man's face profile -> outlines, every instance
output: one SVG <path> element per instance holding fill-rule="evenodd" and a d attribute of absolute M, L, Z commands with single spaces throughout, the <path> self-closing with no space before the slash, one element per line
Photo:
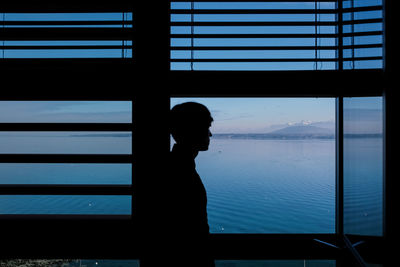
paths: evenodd
<path fill-rule="evenodd" d="M 197 151 L 207 151 L 209 147 L 211 134 L 210 129 L 211 123 L 206 123 L 208 124 L 192 125 L 188 126 L 185 131 L 182 131 L 182 133 L 179 138 L 176 138 L 175 141 L 179 144 L 189 147 Z"/>
<path fill-rule="evenodd" d="M 212 135 L 210 130 L 211 124 L 212 123 L 209 124 L 199 128 L 197 131 L 197 133 L 194 133 L 194 141 L 195 145 L 199 152 L 200 151 L 207 151 L 209 147 L 210 142 L 210 138 Z"/>
<path fill-rule="evenodd" d="M 192 149 L 196 151 L 207 151 L 210 143 L 210 138 L 212 135 L 210 131 L 211 123 L 213 120 L 209 111 L 204 105 L 192 102 L 189 102 L 178 105 L 173 108 L 171 113 L 172 127 L 171 132 L 177 144 L 179 144 Z"/>

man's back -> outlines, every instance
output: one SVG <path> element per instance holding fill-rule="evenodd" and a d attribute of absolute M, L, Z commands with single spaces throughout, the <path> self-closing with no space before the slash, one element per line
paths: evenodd
<path fill-rule="evenodd" d="M 206 191 L 202 182 L 198 174 L 195 169 L 195 164 L 194 159 L 186 149 L 175 144 L 170 155 L 170 166 L 169 179 L 170 183 L 167 194 L 172 201 L 169 208 L 171 216 L 171 226 L 177 235 L 182 235 L 182 238 L 189 236 L 193 238 L 201 238 L 208 235 L 209 231 L 207 216 L 207 200 Z"/>
<path fill-rule="evenodd" d="M 164 229 L 167 241 L 165 251 L 167 257 L 162 260 L 163 266 L 188 267 L 186 266 L 201 267 L 210 267 L 214 266 L 214 261 L 210 255 L 209 234 L 209 228 L 207 218 L 207 200 L 206 191 L 202 182 L 198 174 L 195 169 L 194 157 L 188 151 L 176 144 L 170 153 L 168 177 L 164 182 L 163 197 L 165 201 L 161 204 L 164 209 L 165 218 Z"/>
<path fill-rule="evenodd" d="M 193 102 L 187 102 L 175 106 L 171 109 L 170 116 L 170 132 L 176 143 L 171 151 L 168 163 L 168 170 L 161 184 L 162 192 L 162 196 L 160 206 L 162 209 L 161 213 L 163 216 L 159 226 L 163 228 L 162 235 L 165 242 L 165 250 L 166 260 L 161 266 L 172 266 L 179 267 L 183 266 L 200 267 L 211 267 L 215 265 L 209 252 L 209 229 L 207 217 L 207 197 L 205 188 L 195 168 L 195 158 L 199 152 L 208 150 L 211 134 L 210 129 L 213 119 L 208 109 L 204 105 Z"/>

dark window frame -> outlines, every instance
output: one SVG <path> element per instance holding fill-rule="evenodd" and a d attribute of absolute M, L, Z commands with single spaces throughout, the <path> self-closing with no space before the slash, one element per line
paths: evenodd
<path fill-rule="evenodd" d="M 302 71 L 192 71 L 171 71 L 168 76 L 171 87 L 169 91 L 171 97 L 332 97 L 336 98 L 337 133 L 336 146 L 337 159 L 336 188 L 336 234 L 325 236 L 325 240 L 330 240 L 331 244 L 344 247 L 349 253 L 357 265 L 364 266 L 365 262 L 355 247 L 358 241 L 362 240 L 369 244 L 367 249 L 363 248 L 363 257 L 374 258 L 383 261 L 384 250 L 382 245 L 387 238 L 386 223 L 387 211 L 384 211 L 384 232 L 383 237 L 373 237 L 344 234 L 343 227 L 343 97 L 358 97 L 379 96 L 385 98 L 390 87 L 388 81 L 388 67 L 385 61 L 383 69 L 358 70 L 343 70 L 343 62 L 347 60 L 343 58 L 343 40 L 340 36 L 345 36 L 342 29 L 344 23 L 342 19 L 343 8 L 340 1 L 338 1 L 338 63 L 339 69 L 330 71 L 326 70 Z M 273 250 L 272 255 L 280 255 L 272 247 L 281 243 L 286 238 L 292 242 L 302 236 L 314 241 L 319 240 L 315 235 L 309 235 L 289 234 L 285 235 L 257 234 L 253 235 L 237 234 L 213 234 L 215 239 L 225 241 L 223 246 L 218 246 L 218 249 L 225 246 L 229 247 L 228 251 L 248 238 L 252 240 L 232 255 L 241 255 L 245 258 L 249 255 L 255 256 L 249 250 L 257 251 L 251 244 L 257 240 L 269 250 Z M 304 242 L 305 247 L 296 249 L 304 253 L 312 248 Z M 387 33 L 386 32 L 383 47 L 386 54 Z M 273 236 L 279 236 L 279 242 L 272 242 Z M 384 161 L 385 174 L 383 178 L 386 182 L 387 169 Z M 383 203 L 387 203 L 385 186 Z M 292 247 L 288 249 L 290 255 L 295 255 Z M 387 115 L 387 106 L 385 100 L 383 109 Z M 388 152 L 385 148 L 383 154 L 388 158 Z M 229 241 L 234 240 L 233 245 L 229 246 Z M 384 19 L 387 24 L 389 20 L 385 15 Z M 345 264 L 340 259 L 338 265 Z M 253 249 L 244 249 L 246 245 Z M 387 142 L 385 132 L 384 142 Z M 330 238 L 335 237 L 335 242 Z"/>
<path fill-rule="evenodd" d="M 4 84 L 11 82 L 21 89 L 33 84 L 43 85 L 36 90 L 24 90 L 24 94 L 11 90 L 4 93 L 0 100 L 123 100 L 134 101 L 132 135 L 133 154 L 130 158 L 134 163 L 132 184 L 131 193 L 135 195 L 132 206 L 136 213 L 129 219 L 98 216 L 90 218 L 86 216 L 45 218 L 40 216 L 2 218 L 0 224 L 10 230 L 3 238 L 9 243 L 3 254 L 8 258 L 17 257 L 35 257 L 134 258 L 140 257 L 142 245 L 149 240 L 163 236 L 159 233 L 140 232 L 147 218 L 154 218 L 149 209 L 157 206 L 149 195 L 154 182 L 147 179 L 155 154 L 160 160 L 168 158 L 169 138 L 166 121 L 171 96 L 219 96 L 236 97 L 240 96 L 287 97 L 335 97 L 339 106 L 345 96 L 384 96 L 385 126 L 385 143 L 392 142 L 394 104 L 389 96 L 393 97 L 391 82 L 395 77 L 396 64 L 388 55 L 395 54 L 394 39 L 395 30 L 393 25 L 394 8 L 385 3 L 385 36 L 384 48 L 387 59 L 383 70 L 288 71 L 253 71 L 183 72 L 169 71 L 170 46 L 169 2 L 161 3 L 156 7 L 151 3 L 144 1 L 132 4 L 124 1 L 113 1 L 114 9 L 133 10 L 134 30 L 133 46 L 137 51 L 130 60 L 39 60 L 1 61 L 0 68 L 5 77 Z M 348 240 L 357 240 L 358 237 L 344 236 L 340 226 L 335 235 L 306 235 L 292 234 L 277 235 L 213 234 L 213 247 L 221 249 L 215 255 L 217 259 L 257 258 L 262 259 L 303 259 L 318 258 L 337 259 L 339 263 L 358 257 Z M 385 238 L 371 238 L 372 245 L 370 250 L 382 261 L 384 257 L 385 240 L 393 234 L 393 190 L 385 190 Z M 33 5 L 28 1 L 19 1 L 26 11 L 45 10 L 93 10 L 93 2 L 86 4 L 79 1 L 58 1 L 56 5 L 47 0 Z M 385 149 L 385 189 L 393 184 L 390 150 Z M 71 236 L 79 236 L 91 245 L 67 242 L 57 249 L 50 244 L 56 240 L 66 240 Z M 15 193 L 19 190 L 35 191 L 60 190 L 59 192 L 72 192 L 75 188 L 43 188 L 38 189 L 26 188 L 2 188 Z M 2 6 L 10 11 L 22 7 L 13 1 L 8 1 Z M 61 90 L 52 91 L 57 80 L 65 81 Z M 151 10 L 155 20 L 148 21 L 147 12 L 137 10 Z M 44 240 L 41 248 L 35 246 L 34 238 Z M 110 6 L 98 4 L 98 11 L 109 10 Z M 112 94 L 95 88 L 113 88 Z M 347 248 L 344 252 L 328 244 Z M 31 129 L 29 124 L 18 126 L 22 129 Z M 155 170 L 152 175 L 162 174 L 163 169 Z M 160 122 L 157 126 L 150 118 L 156 118 Z M 20 245 L 18 239 L 27 240 L 26 244 Z M 82 80 L 80 86 L 76 87 L 76 80 Z M 48 129 L 57 125 L 41 125 Z M 56 237 L 50 228 L 57 229 Z M 88 192 L 88 188 L 77 188 L 83 191 Z M 128 247 L 122 240 L 131 242 Z M 27 80 L 19 80 L 22 74 Z M 152 98 L 150 110 L 148 98 Z M 4 129 L 16 126 L 4 125 Z M 337 128 L 342 128 L 342 119 Z M 103 245 L 119 243 L 115 246 Z M 299 83 L 305 86 L 299 89 Z M 148 29 L 154 30 L 149 35 Z M 76 247 L 71 251 L 71 244 Z M 339 150 L 342 145 L 338 142 Z"/>

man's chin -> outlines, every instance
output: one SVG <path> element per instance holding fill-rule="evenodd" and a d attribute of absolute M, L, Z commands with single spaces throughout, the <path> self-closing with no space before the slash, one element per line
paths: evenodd
<path fill-rule="evenodd" d="M 207 151 L 209 148 L 209 144 L 205 144 L 207 145 L 203 145 L 199 147 L 199 151 Z"/>

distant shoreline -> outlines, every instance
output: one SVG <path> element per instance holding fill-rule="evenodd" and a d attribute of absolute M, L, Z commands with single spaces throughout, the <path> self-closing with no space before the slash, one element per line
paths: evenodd
<path fill-rule="evenodd" d="M 263 140 L 292 140 L 315 139 L 321 139 L 325 140 L 327 139 L 331 140 L 335 139 L 335 134 L 285 134 L 267 133 L 257 134 L 253 133 L 241 134 L 226 133 L 222 134 L 223 133 L 216 133 L 218 134 L 213 134 L 212 138 L 219 139 L 240 139 Z M 344 138 L 363 138 L 361 139 L 370 138 L 382 138 L 382 134 L 344 134 Z"/>
<path fill-rule="evenodd" d="M 77 134 L 69 135 L 69 137 L 118 137 L 132 137 L 132 135 L 133 134 L 129 133 L 113 134 L 115 133 L 111 134 Z"/>
<path fill-rule="evenodd" d="M 315 133 L 213 133 L 212 138 L 217 139 L 240 139 L 263 140 L 292 140 L 315 139 L 335 139 L 335 134 Z M 34 135 L 20 136 L 4 135 L 0 135 L 0 137 L 59 137 L 66 138 L 64 137 L 85 138 L 100 138 L 98 137 L 107 138 L 131 138 L 133 134 L 129 133 L 102 133 L 100 134 L 73 134 L 65 136 L 46 136 Z M 344 134 L 344 138 L 351 139 L 381 138 L 384 136 L 378 133 L 373 134 Z"/>

